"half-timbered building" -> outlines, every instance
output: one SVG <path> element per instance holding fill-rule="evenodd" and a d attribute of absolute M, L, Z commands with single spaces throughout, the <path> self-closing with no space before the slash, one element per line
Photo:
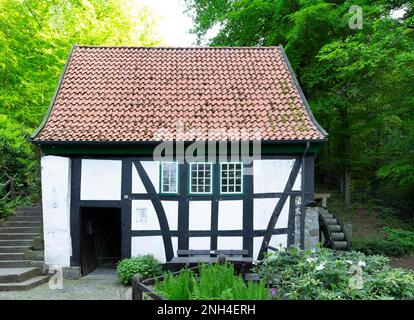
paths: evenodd
<path fill-rule="evenodd" d="M 137 255 L 150 253 L 162 261 L 170 261 L 179 249 L 244 249 L 255 259 L 261 258 L 268 244 L 274 247 L 294 245 L 305 247 L 314 245 L 306 237 L 317 234 L 317 225 L 307 226 L 306 205 L 314 199 L 314 157 L 328 136 L 314 118 L 282 47 L 262 47 L 246 48 L 224 47 L 185 48 L 111 47 L 73 46 L 54 96 L 43 122 L 31 138 L 41 149 L 43 218 L 44 222 L 45 262 L 50 266 L 81 267 L 84 274 L 101 263 Z"/>

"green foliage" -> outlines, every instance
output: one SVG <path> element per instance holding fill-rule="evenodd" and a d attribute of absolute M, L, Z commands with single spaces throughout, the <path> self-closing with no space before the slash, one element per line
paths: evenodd
<path fill-rule="evenodd" d="M 260 265 L 255 268 L 261 277 L 270 282 L 276 289 L 275 299 L 401 299 L 414 299 L 414 272 L 406 271 L 389 267 L 387 258 L 382 256 L 366 256 L 360 252 L 346 252 L 340 253 L 324 248 L 319 248 L 315 250 L 300 250 L 294 246 L 287 250 L 269 254 Z M 362 286 L 352 286 L 356 269 L 361 269 Z"/>
<path fill-rule="evenodd" d="M 164 280 L 162 281 L 156 280 L 155 289 L 161 294 L 167 298 L 171 300 L 188 300 L 192 297 L 193 287 L 195 281 L 195 277 L 194 273 L 187 269 L 182 269 L 179 274 L 175 276 L 170 272 L 164 274 Z"/>
<path fill-rule="evenodd" d="M 409 254 L 414 252 L 414 232 L 395 228 L 384 227 L 383 230 L 386 236 L 382 239 L 378 239 L 373 237 L 365 237 L 356 239 L 352 241 L 352 248 L 357 251 L 360 251 L 368 255 L 374 255 L 379 254 L 388 256 L 393 257 L 399 257 L 404 255 Z"/>
<path fill-rule="evenodd" d="M 187 269 L 182 269 L 175 277 L 171 272 L 167 273 L 162 281 L 157 280 L 155 284 L 156 291 L 168 299 L 175 300 L 264 300 L 268 299 L 268 292 L 263 281 L 258 283 L 252 282 L 245 283 L 241 276 L 236 276 L 233 265 L 227 263 L 223 265 L 218 264 L 206 265 L 203 264 L 199 265 L 199 276 L 192 271 Z"/>
<path fill-rule="evenodd" d="M 195 22 L 194 30 L 201 41 L 212 28 L 219 28 L 219 33 L 209 40 L 212 45 L 242 46 L 282 44 L 301 83 L 313 111 L 320 124 L 329 132 L 329 142 L 322 150 L 318 169 L 320 174 L 340 178 L 347 172 L 352 172 L 352 178 L 359 187 L 372 188 L 398 198 L 412 202 L 414 189 L 414 86 L 414 31 L 412 27 L 414 20 L 414 7 L 411 0 L 392 1 L 378 0 L 350 0 L 344 1 L 322 0 L 217 0 L 213 1 L 197 0 L 186 0 L 187 5 Z M 348 11 L 353 4 L 362 7 L 362 29 L 350 29 L 348 24 L 352 14 Z M 392 10 L 405 8 L 405 14 L 400 20 L 391 16 Z"/>
<path fill-rule="evenodd" d="M 383 255 L 391 257 L 399 257 L 405 255 L 409 253 L 405 247 L 401 247 L 397 242 L 391 242 L 386 239 L 378 239 L 374 237 L 362 237 L 352 241 L 352 246 L 353 250 L 362 252 L 368 255 Z"/>
<path fill-rule="evenodd" d="M 386 227 L 384 227 L 383 230 L 387 235 L 386 239 L 390 242 L 396 243 L 397 244 L 402 247 L 407 248 L 405 249 L 409 252 L 414 252 L 414 232 L 410 231 L 392 228 Z"/>
<path fill-rule="evenodd" d="M 0 200 L 0 219 L 9 215 L 12 214 L 13 210 L 13 205 L 11 202 L 4 200 Z"/>
<path fill-rule="evenodd" d="M 149 254 L 147 255 L 139 256 L 132 258 L 123 260 L 118 263 L 117 267 L 117 271 L 120 281 L 125 284 L 131 284 L 132 279 L 135 274 L 138 273 L 142 276 L 143 279 L 154 277 L 160 275 L 162 272 L 162 267 L 160 262 L 151 255 Z"/>
<path fill-rule="evenodd" d="M 40 191 L 38 151 L 27 140 L 41 122 L 51 99 L 72 44 L 103 45 L 153 45 L 160 42 L 155 29 L 155 21 L 148 8 L 134 6 L 131 0 L 67 0 L 63 1 L 51 0 L 0 0 L 0 183 L 5 183 L 10 175 L 16 179 L 16 193 L 33 202 L 38 201 Z M 0 189 L 0 198 L 4 192 Z"/>

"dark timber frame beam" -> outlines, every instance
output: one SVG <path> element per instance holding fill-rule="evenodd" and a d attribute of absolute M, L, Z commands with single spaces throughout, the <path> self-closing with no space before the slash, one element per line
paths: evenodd
<path fill-rule="evenodd" d="M 174 257 L 171 235 L 166 215 L 160 199 L 152 183 L 147 174 L 140 161 L 134 160 L 134 164 L 137 170 L 139 176 L 144 186 L 149 194 L 153 195 L 150 199 L 153 205 L 155 210 L 158 217 L 165 249 L 166 260 L 169 261 Z"/>
<path fill-rule="evenodd" d="M 289 177 L 283 193 L 276 206 L 269 221 L 267 229 L 263 239 L 263 241 L 259 252 L 258 259 L 262 260 L 272 235 L 272 231 L 273 231 L 275 227 L 280 214 L 284 206 L 287 199 L 291 192 L 301 166 L 301 159 L 296 159 Z"/>

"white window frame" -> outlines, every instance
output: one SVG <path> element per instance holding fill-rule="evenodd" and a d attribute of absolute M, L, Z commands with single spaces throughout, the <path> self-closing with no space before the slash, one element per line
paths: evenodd
<path fill-rule="evenodd" d="M 243 162 L 233 162 L 229 161 L 227 162 L 220 162 L 219 165 L 219 169 L 220 173 L 219 178 L 220 179 L 219 184 L 219 193 L 223 195 L 240 195 L 244 193 L 244 169 Z M 240 191 L 231 191 L 233 192 L 227 191 L 225 192 L 222 190 L 223 186 L 222 182 L 223 176 L 223 170 L 222 166 L 225 165 L 230 165 L 228 164 L 233 164 L 235 165 L 240 164 L 241 166 L 241 175 L 240 179 L 241 179 L 240 187 Z M 235 189 L 237 185 L 235 183 L 234 185 L 234 189 Z M 227 184 L 227 188 L 229 188 L 230 184 Z M 237 179 L 236 175 L 235 177 L 234 175 L 234 180 Z M 231 177 L 227 177 L 228 180 Z"/>
<path fill-rule="evenodd" d="M 178 194 L 179 192 L 179 171 L 178 162 L 169 161 L 166 162 L 161 162 L 160 184 L 160 193 L 163 194 Z M 165 164 L 172 165 L 170 164 L 175 164 L 176 170 L 176 180 L 175 178 L 176 186 L 176 191 L 165 191 L 164 188 L 164 166 Z"/>
<path fill-rule="evenodd" d="M 190 195 L 209 195 L 213 193 L 213 173 L 214 175 L 213 168 L 213 163 L 211 162 L 189 162 L 189 166 L 188 175 L 189 175 L 188 182 L 188 191 Z M 199 192 L 198 189 L 198 182 L 196 186 L 197 191 L 195 192 L 192 191 L 192 166 L 194 165 L 198 165 L 201 164 L 206 165 L 206 164 L 210 165 L 211 170 L 210 173 L 210 192 Z M 198 181 L 198 177 L 197 175 L 197 179 Z"/>

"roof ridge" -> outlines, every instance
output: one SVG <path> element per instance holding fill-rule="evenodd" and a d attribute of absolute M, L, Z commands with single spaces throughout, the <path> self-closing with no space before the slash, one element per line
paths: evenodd
<path fill-rule="evenodd" d="M 99 45 L 80 45 L 74 44 L 73 47 L 86 48 L 94 48 L 99 49 L 99 48 L 122 49 L 158 49 L 183 50 L 190 49 L 188 50 L 197 49 L 229 49 L 250 50 L 254 50 L 258 49 L 262 50 L 275 49 L 279 49 L 280 51 L 280 46 L 121 46 Z"/>

